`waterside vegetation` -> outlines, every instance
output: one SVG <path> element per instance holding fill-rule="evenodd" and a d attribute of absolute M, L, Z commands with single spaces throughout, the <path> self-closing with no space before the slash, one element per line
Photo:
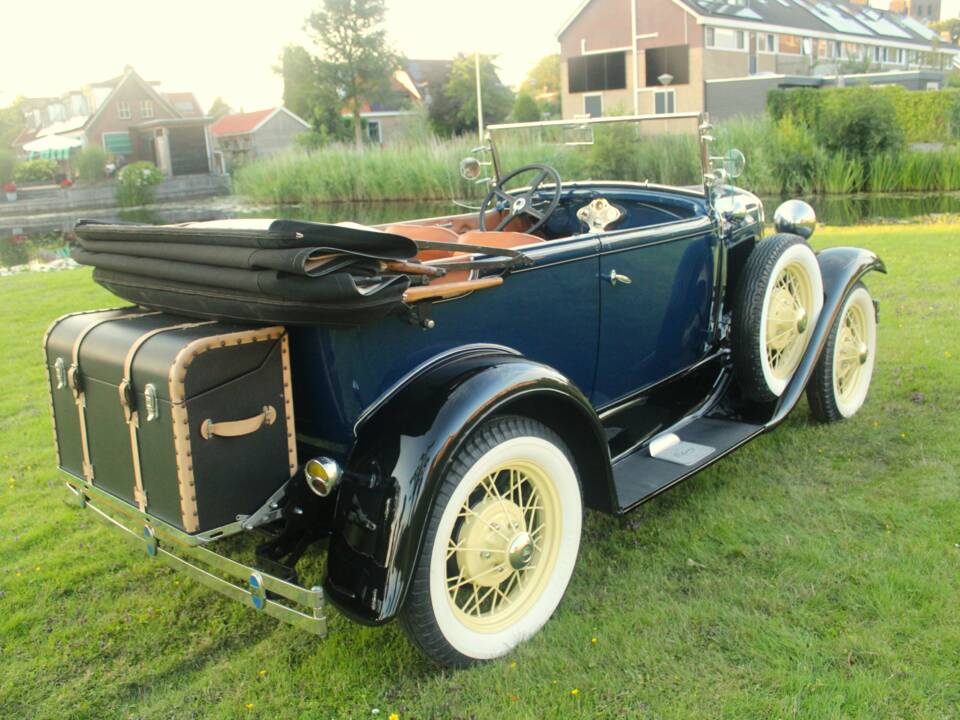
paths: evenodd
<path fill-rule="evenodd" d="M 960 91 L 909 93 L 860 87 L 771 95 L 769 112 L 762 117 L 734 119 L 717 125 L 716 149 L 741 148 L 747 155 L 746 173 L 736 183 L 759 194 L 844 194 L 864 192 L 960 191 L 960 148 L 956 144 L 954 128 L 960 127 Z M 477 197 L 482 189 L 459 180 L 458 161 L 477 143 L 475 138 L 438 139 L 428 131 L 410 128 L 404 140 L 386 148 L 329 145 L 311 153 L 290 153 L 243 166 L 235 178 L 235 191 L 256 202 L 270 204 L 317 204 L 348 201 L 437 200 Z M 575 138 L 554 128 L 503 132 L 496 135 L 507 169 L 533 161 L 554 165 L 565 179 L 604 179 L 648 181 L 687 186 L 700 182 L 697 140 L 689 135 L 642 136 L 627 123 L 597 126 Z M 910 144 L 926 138 L 936 145 L 912 150 Z"/>

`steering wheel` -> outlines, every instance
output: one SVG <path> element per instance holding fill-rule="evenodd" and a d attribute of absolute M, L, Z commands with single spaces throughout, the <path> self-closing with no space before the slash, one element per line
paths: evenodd
<path fill-rule="evenodd" d="M 545 164 L 529 164 L 514 170 L 494 184 L 481 205 L 479 213 L 479 229 L 486 231 L 486 214 L 490 209 L 508 212 L 496 226 L 495 231 L 502 231 L 513 219 L 524 215 L 533 219 L 534 223 L 526 232 L 530 233 L 540 228 L 556 208 L 561 196 L 561 180 L 557 170 Z M 533 181 L 526 189 L 511 192 L 504 189 L 506 183 L 521 175 L 533 172 L 539 173 Z M 549 199 L 541 198 L 539 192 L 541 187 L 548 179 L 553 188 L 546 191 L 551 193 Z"/>

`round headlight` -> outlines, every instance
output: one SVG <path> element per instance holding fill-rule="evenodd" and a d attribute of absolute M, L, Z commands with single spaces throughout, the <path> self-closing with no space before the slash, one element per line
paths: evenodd
<path fill-rule="evenodd" d="M 783 203 L 776 210 L 774 217 L 774 226 L 777 232 L 794 234 L 806 239 L 812 236 L 816 227 L 816 215 L 812 207 L 807 203 L 801 200 L 794 199 Z"/>

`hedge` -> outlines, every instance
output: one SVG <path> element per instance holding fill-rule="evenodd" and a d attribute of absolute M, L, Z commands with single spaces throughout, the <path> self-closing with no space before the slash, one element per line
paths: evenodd
<path fill-rule="evenodd" d="M 872 87 L 873 91 L 889 102 L 894 108 L 896 119 L 906 142 L 951 142 L 960 137 L 960 90 L 951 88 L 937 91 L 911 91 L 899 86 Z M 851 111 L 856 103 L 856 87 L 818 89 L 808 88 L 776 89 L 769 92 L 767 103 L 769 113 L 777 121 L 788 116 L 814 130 L 821 136 L 829 134 L 832 129 L 820 127 L 822 112 L 825 104 L 849 104 Z"/>

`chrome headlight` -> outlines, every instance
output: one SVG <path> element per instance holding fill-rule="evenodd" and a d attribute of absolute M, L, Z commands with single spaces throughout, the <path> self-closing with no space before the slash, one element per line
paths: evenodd
<path fill-rule="evenodd" d="M 802 200 L 794 199 L 782 203 L 777 209 L 774 216 L 774 226 L 777 232 L 794 234 L 808 240 L 813 234 L 816 228 L 816 214 L 810 205 Z"/>

